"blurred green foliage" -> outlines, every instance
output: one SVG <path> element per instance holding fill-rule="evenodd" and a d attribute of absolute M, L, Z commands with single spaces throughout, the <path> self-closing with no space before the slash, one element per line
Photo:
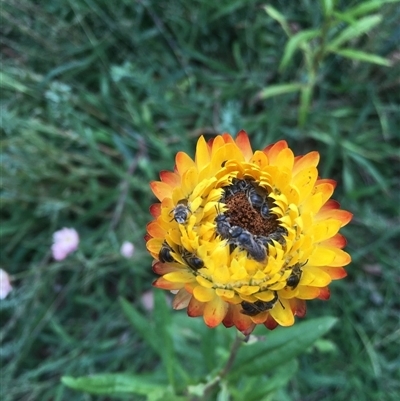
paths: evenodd
<path fill-rule="evenodd" d="M 110 399 L 74 392 L 61 384 L 60 377 L 122 371 L 139 373 L 154 370 L 161 361 L 139 334 L 130 327 L 117 299 L 122 296 L 140 310 L 142 294 L 149 288 L 154 277 L 142 237 L 150 217 L 147 209 L 154 200 L 147 182 L 158 178 L 158 171 L 173 168 L 175 152 L 182 150 L 194 155 L 193 145 L 200 134 L 210 137 L 225 130 L 233 134 L 243 128 L 249 133 L 255 149 L 284 137 L 298 155 L 316 149 L 321 153 L 320 176 L 336 179 L 339 183 L 334 198 L 355 215 L 352 224 L 344 229 L 353 262 L 348 268 L 349 278 L 332 284 L 332 300 L 309 302 L 307 318 L 332 315 L 340 319 L 334 330 L 299 359 L 300 368 L 284 392 L 279 394 L 280 400 L 395 400 L 400 392 L 400 321 L 399 215 L 400 171 L 400 54 L 399 3 L 395 1 L 330 0 L 293 2 L 240 0 L 159 2 L 151 0 L 109 2 L 102 0 L 44 0 L 39 2 L 6 0 L 0 9 L 2 19 L 1 124 L 1 267 L 12 275 L 14 292 L 0 302 L 1 322 L 2 393 L 6 400 L 73 400 Z M 50 254 L 52 232 L 63 227 L 75 227 L 81 236 L 80 250 L 60 263 L 52 261 Z M 118 251 L 123 240 L 134 241 L 137 250 L 132 260 L 123 259 Z M 206 336 L 210 347 L 214 345 L 210 334 Z"/>

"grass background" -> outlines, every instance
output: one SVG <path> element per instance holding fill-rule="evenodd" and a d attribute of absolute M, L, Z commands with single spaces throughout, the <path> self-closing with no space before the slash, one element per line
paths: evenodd
<path fill-rule="evenodd" d="M 391 59 L 391 67 L 354 61 L 331 54 L 319 67 L 316 87 L 306 125 L 298 126 L 299 97 L 294 93 L 260 100 L 256 94 L 273 84 L 308 81 L 301 53 L 296 52 L 285 72 L 277 70 L 287 39 L 278 23 L 268 16 L 259 1 L 166 1 L 44 0 L 40 2 L 8 0 L 2 3 L 1 152 L 1 267 L 12 275 L 14 292 L 1 303 L 1 390 L 4 400 L 81 400 L 104 399 L 73 392 L 60 384 L 60 376 L 105 372 L 149 370 L 158 362 L 128 324 L 116 299 L 122 295 L 140 308 L 140 296 L 150 288 L 154 277 L 142 237 L 150 217 L 148 207 L 154 200 L 147 182 L 158 178 L 158 171 L 173 168 L 175 153 L 181 149 L 192 155 L 197 136 L 247 130 L 256 149 L 284 137 L 298 155 L 316 149 L 321 153 L 321 176 L 335 178 L 339 183 L 334 198 L 355 215 L 352 224 L 343 230 L 353 259 L 347 279 L 333 283 L 331 300 L 309 302 L 307 318 L 327 315 L 340 316 L 340 322 L 319 346 L 300 358 L 300 369 L 288 388 L 291 400 L 395 400 L 400 392 L 399 210 L 400 108 L 399 73 L 400 12 L 398 3 L 384 4 L 374 11 L 382 16 L 384 22 L 352 42 L 352 47 Z M 268 2 L 285 15 L 294 31 L 320 26 L 324 23 L 319 1 L 288 2 L 279 0 Z M 52 260 L 50 252 L 53 231 L 64 227 L 75 227 L 81 236 L 80 250 L 60 263 Z M 124 239 L 134 242 L 137 249 L 132 260 L 123 259 L 118 251 Z M 367 3 L 359 1 L 336 1 L 336 10 Z"/>

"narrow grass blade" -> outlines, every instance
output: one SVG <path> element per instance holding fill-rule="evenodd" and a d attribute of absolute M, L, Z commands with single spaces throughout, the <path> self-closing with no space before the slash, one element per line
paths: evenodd
<path fill-rule="evenodd" d="M 153 291 L 155 304 L 154 306 L 155 330 L 159 339 L 158 344 L 163 362 L 166 369 L 170 384 L 175 385 L 174 368 L 177 364 L 176 357 L 173 346 L 171 331 L 171 311 L 166 302 L 165 294 L 160 291 Z"/>
<path fill-rule="evenodd" d="M 292 58 L 295 51 L 300 48 L 306 42 L 316 37 L 320 36 L 322 30 L 308 30 L 302 31 L 296 34 L 290 38 L 286 45 L 282 59 L 279 68 L 280 71 L 283 71 L 288 65 Z"/>
<path fill-rule="evenodd" d="M 265 10 L 269 16 L 277 21 L 282 27 L 286 34 L 290 37 L 291 35 L 291 31 L 288 23 L 284 15 L 282 14 L 272 6 L 269 5 L 264 7 Z"/>
<path fill-rule="evenodd" d="M 267 87 L 263 89 L 259 92 L 258 97 L 260 99 L 265 99 L 279 95 L 296 92 L 302 89 L 303 85 L 299 83 L 292 83 L 288 84 L 282 84 L 272 85 Z"/>
<path fill-rule="evenodd" d="M 357 5 L 353 7 L 346 10 L 345 14 L 354 18 L 363 15 L 367 14 L 374 11 L 378 10 L 386 3 L 392 3 L 399 2 L 399 0 L 372 0 L 370 1 L 364 1 Z"/>
<path fill-rule="evenodd" d="M 387 59 L 380 56 L 353 49 L 339 49 L 341 50 L 336 50 L 332 52 L 339 55 L 341 55 L 340 56 L 359 61 L 372 63 L 384 66 L 389 67 L 391 66 L 391 62 Z"/>
<path fill-rule="evenodd" d="M 153 393 L 163 394 L 168 390 L 166 386 L 154 383 L 154 378 L 122 373 L 117 373 L 115 374 L 102 374 L 90 376 L 74 378 L 69 376 L 65 376 L 61 378 L 63 384 L 73 389 L 80 391 L 87 392 L 92 394 L 103 395 L 130 394 L 134 394 L 147 395 Z"/>
<path fill-rule="evenodd" d="M 361 19 L 352 24 L 348 27 L 343 30 L 339 35 L 328 44 L 327 49 L 329 51 L 334 51 L 338 49 L 342 45 L 347 42 L 360 36 L 363 34 L 368 32 L 382 21 L 382 17 L 378 15 L 373 15 Z"/>

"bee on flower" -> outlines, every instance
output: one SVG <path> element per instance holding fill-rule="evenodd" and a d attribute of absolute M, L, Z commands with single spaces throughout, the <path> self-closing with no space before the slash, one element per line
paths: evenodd
<path fill-rule="evenodd" d="M 352 214 L 339 208 L 339 204 L 331 199 L 335 186 L 334 180 L 318 178 L 319 153 L 314 151 L 302 156 L 295 156 L 284 140 L 253 152 L 247 133 L 240 131 L 235 140 L 228 134 L 221 135 L 208 142 L 201 136 L 198 141 L 194 160 L 182 152 L 177 153 L 175 170 L 160 172 L 161 181 L 152 182 L 151 187 L 159 202 L 151 206 L 150 211 L 154 219 L 148 224 L 146 237 L 148 250 L 154 258 L 153 271 L 160 276 L 154 283 L 155 287 L 172 291 L 175 295 L 172 306 L 176 309 L 186 308 L 190 317 L 202 316 L 209 327 L 215 327 L 221 323 L 228 327 L 234 326 L 245 334 L 250 334 L 258 323 L 272 329 L 278 325 L 289 326 L 294 323 L 294 316 L 303 317 L 306 312 L 306 300 L 330 298 L 328 286 L 332 280 L 346 277 L 345 267 L 352 259 L 343 249 L 347 241 L 338 231 L 351 220 Z"/>

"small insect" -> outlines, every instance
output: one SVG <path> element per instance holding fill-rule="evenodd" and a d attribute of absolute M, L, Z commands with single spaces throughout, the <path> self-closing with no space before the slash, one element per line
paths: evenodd
<path fill-rule="evenodd" d="M 264 246 L 267 247 L 268 244 L 272 244 L 272 241 L 269 240 L 268 237 L 259 235 L 261 236 L 254 236 L 255 241 Z"/>
<path fill-rule="evenodd" d="M 301 265 L 299 263 L 294 266 L 292 270 L 291 274 L 286 281 L 287 285 L 293 289 L 295 289 L 298 285 L 300 281 L 302 275 L 302 271 L 301 267 L 303 267 L 307 262 L 307 261 Z"/>
<path fill-rule="evenodd" d="M 251 183 L 250 184 L 247 188 L 246 193 L 246 195 L 251 206 L 255 209 L 260 210 L 260 212 L 263 218 L 267 218 L 269 213 L 269 209 L 268 205 L 265 200 L 266 200 L 267 193 L 266 190 Z"/>
<path fill-rule="evenodd" d="M 267 202 L 264 202 L 260 208 L 260 213 L 263 218 L 266 219 L 269 217 L 269 207 Z"/>
<path fill-rule="evenodd" d="M 202 259 L 198 257 L 194 254 L 190 252 L 185 249 L 183 249 L 181 253 L 182 257 L 189 267 L 193 269 L 193 270 L 197 270 L 203 267 L 204 267 L 204 263 Z"/>
<path fill-rule="evenodd" d="M 225 196 L 230 197 L 236 194 L 241 192 L 245 192 L 248 185 L 249 185 L 247 181 L 235 178 L 233 178 L 232 181 L 231 185 L 223 187 L 223 188 L 225 192 Z"/>
<path fill-rule="evenodd" d="M 229 229 L 230 242 L 242 248 L 247 251 L 250 256 L 257 261 L 261 262 L 265 260 L 267 253 L 266 248 L 260 243 L 256 241 L 251 233 L 238 226 L 234 226 Z"/>
<path fill-rule="evenodd" d="M 187 220 L 189 216 L 190 210 L 188 206 L 188 202 L 187 199 L 182 199 L 178 201 L 177 205 L 169 214 L 173 213 L 173 218 L 177 223 L 182 224 L 186 223 Z"/>
<path fill-rule="evenodd" d="M 275 232 L 271 233 L 267 236 L 258 236 L 256 237 L 257 241 L 262 243 L 266 247 L 268 243 L 269 244 L 273 245 L 273 239 L 282 245 L 286 245 L 286 241 L 283 235 L 287 235 L 287 231 L 285 228 L 278 226 Z"/>
<path fill-rule="evenodd" d="M 278 300 L 278 296 L 276 291 L 273 293 L 275 293 L 274 297 L 271 301 L 267 301 L 269 302 L 259 300 L 253 303 L 248 302 L 246 301 L 242 301 L 241 304 L 242 308 L 241 313 L 250 316 L 254 316 L 262 312 L 272 309 Z"/>
<path fill-rule="evenodd" d="M 217 209 L 217 215 L 215 219 L 217 233 L 224 239 L 227 239 L 229 236 L 229 229 L 232 227 L 229 223 L 229 217 L 222 213 L 219 213 Z"/>
<path fill-rule="evenodd" d="M 173 256 L 171 255 L 172 249 L 167 243 L 167 242 L 163 241 L 165 242 L 163 243 L 159 253 L 159 260 L 163 263 L 169 262 L 173 262 L 174 260 Z"/>

